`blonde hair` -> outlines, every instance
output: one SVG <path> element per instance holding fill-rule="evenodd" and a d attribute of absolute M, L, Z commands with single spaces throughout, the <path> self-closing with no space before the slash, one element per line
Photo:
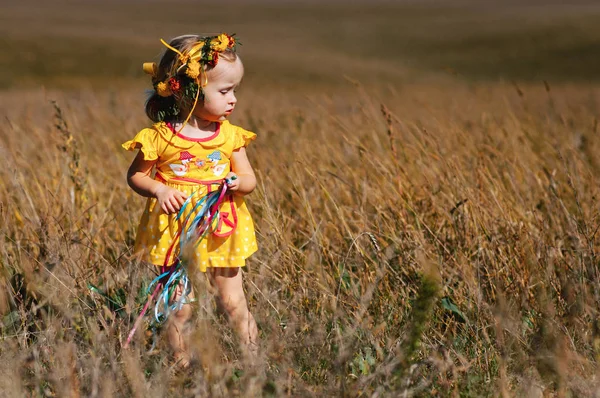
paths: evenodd
<path fill-rule="evenodd" d="M 160 96 L 154 89 L 150 94 L 145 104 L 145 111 L 147 116 L 154 122 L 164 121 L 167 122 L 180 122 L 186 119 L 194 103 L 195 96 L 190 93 L 173 93 L 173 95 L 166 97 Z M 195 90 L 202 90 L 194 80 L 182 73 L 178 73 L 178 68 L 182 65 L 178 54 L 168 47 L 162 55 L 155 74 L 152 79 L 153 86 L 166 80 L 169 76 L 173 77 L 175 76 L 187 86 Z M 203 40 L 205 37 L 198 35 L 181 35 L 170 40 L 169 45 L 180 52 L 185 54 L 197 43 Z M 228 48 L 219 54 L 219 60 L 224 60 L 230 62 L 235 62 L 239 57 L 233 49 Z M 207 65 L 200 73 L 208 75 L 214 66 Z M 199 99 L 203 99 L 203 93 L 199 92 Z"/>

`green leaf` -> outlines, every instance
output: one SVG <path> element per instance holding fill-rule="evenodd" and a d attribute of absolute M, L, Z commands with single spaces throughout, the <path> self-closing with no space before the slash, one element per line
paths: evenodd
<path fill-rule="evenodd" d="M 449 297 L 445 297 L 441 299 L 442 306 L 447 310 L 453 313 L 453 314 L 457 320 L 463 323 L 469 323 L 469 321 L 467 317 L 454 303 Z"/>

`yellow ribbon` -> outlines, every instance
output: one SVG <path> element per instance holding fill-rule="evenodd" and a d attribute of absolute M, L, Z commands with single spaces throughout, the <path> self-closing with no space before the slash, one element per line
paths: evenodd
<path fill-rule="evenodd" d="M 197 43 L 193 45 L 190 49 L 188 53 L 188 57 L 191 59 L 197 58 L 201 58 L 201 51 L 205 44 L 205 40 L 202 40 Z"/>
<path fill-rule="evenodd" d="M 181 127 L 177 132 L 177 134 L 182 131 L 182 130 L 192 116 L 192 113 L 196 106 L 198 101 L 200 92 L 208 83 L 207 75 L 206 74 L 205 67 L 203 64 L 202 69 L 200 74 L 201 76 L 203 71 L 204 72 L 205 80 L 205 84 L 203 84 L 198 80 L 200 79 L 196 79 L 198 85 L 198 89 L 194 100 L 194 103 L 184 122 L 183 122 Z"/>
<path fill-rule="evenodd" d="M 147 63 L 143 63 L 143 69 L 144 73 L 151 75 L 154 78 L 158 77 L 157 76 L 157 72 L 158 72 L 156 63 L 152 62 L 145 62 Z"/>
<path fill-rule="evenodd" d="M 182 53 L 178 50 L 171 46 L 161 38 L 160 40 L 162 44 L 179 55 L 180 61 L 184 64 L 187 59 L 187 57 Z"/>

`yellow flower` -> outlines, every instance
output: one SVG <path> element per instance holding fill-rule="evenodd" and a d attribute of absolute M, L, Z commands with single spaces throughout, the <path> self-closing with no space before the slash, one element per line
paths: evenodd
<path fill-rule="evenodd" d="M 200 65 L 196 60 L 192 60 L 187 63 L 187 66 L 186 75 L 193 79 L 197 79 L 200 74 Z"/>
<path fill-rule="evenodd" d="M 218 52 L 222 52 L 226 50 L 228 48 L 230 40 L 228 35 L 223 33 L 211 40 L 211 48 L 216 51 Z"/>
<path fill-rule="evenodd" d="M 172 95 L 171 91 L 168 85 L 164 82 L 159 82 L 156 86 L 156 91 L 160 97 L 168 97 Z"/>

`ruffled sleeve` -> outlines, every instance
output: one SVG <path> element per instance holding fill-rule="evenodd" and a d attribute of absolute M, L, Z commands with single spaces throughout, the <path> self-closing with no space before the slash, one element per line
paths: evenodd
<path fill-rule="evenodd" d="M 152 161 L 158 159 L 158 151 L 160 136 L 157 130 L 153 128 L 145 128 L 138 133 L 133 139 L 122 144 L 122 147 L 127 150 L 132 151 L 136 149 L 141 149 L 144 156 L 144 160 Z"/>
<path fill-rule="evenodd" d="M 256 134 L 235 125 L 234 140 L 234 151 L 242 147 L 246 147 L 250 142 L 256 139 Z"/>

